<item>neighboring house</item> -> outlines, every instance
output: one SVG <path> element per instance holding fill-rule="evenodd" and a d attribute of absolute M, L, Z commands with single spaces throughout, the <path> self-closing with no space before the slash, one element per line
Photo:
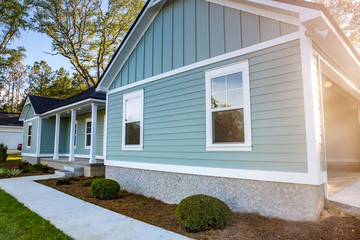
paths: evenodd
<path fill-rule="evenodd" d="M 19 115 L 21 114 L 15 113 L 0 112 L 0 143 L 7 145 L 8 149 L 17 149 L 18 144 L 21 144 L 22 142 L 23 123 L 19 121 Z"/>
<path fill-rule="evenodd" d="M 124 40 L 96 87 L 97 91 L 107 92 L 105 154 L 106 176 L 119 182 L 122 188 L 170 203 L 177 203 L 187 196 L 200 193 L 212 195 L 226 202 L 236 212 L 257 212 L 263 215 L 295 220 L 315 220 L 322 211 L 327 191 L 326 147 L 334 152 L 330 158 L 336 159 L 336 149 L 341 150 L 342 146 L 332 142 L 325 145 L 324 122 L 336 121 L 339 129 L 348 123 L 337 114 L 324 118 L 323 109 L 332 104 L 321 96 L 333 87 L 338 88 L 340 95 L 350 95 L 357 105 L 360 94 L 360 58 L 334 20 L 322 5 L 296 0 L 159 0 L 148 2 Z M 359 119 L 351 124 L 360 140 Z M 341 138 L 344 144 L 359 149 L 345 137 Z M 338 96 L 332 95 L 332 99 L 336 102 Z"/>
<path fill-rule="evenodd" d="M 94 87 L 66 99 L 59 99 L 46 97 L 42 97 L 29 95 L 26 100 L 19 119 L 24 122 L 22 159 L 34 163 L 39 163 L 42 159 L 48 163 L 49 159 L 60 160 L 62 158 L 73 162 L 76 158 L 84 160 L 90 163 L 97 163 L 96 159 L 103 160 L 103 151 L 105 102 L 106 94 L 94 92 L 95 88 Z M 55 167 L 57 165 L 48 164 Z"/>

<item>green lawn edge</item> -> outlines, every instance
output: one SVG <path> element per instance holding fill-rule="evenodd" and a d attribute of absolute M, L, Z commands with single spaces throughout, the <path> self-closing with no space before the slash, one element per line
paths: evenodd
<path fill-rule="evenodd" d="M 20 203 L 13 197 L 4 191 L 0 189 L 0 239 L 5 240 L 12 240 L 17 239 L 21 240 L 26 239 L 53 239 L 62 240 L 73 239 L 66 235 L 49 222 L 30 210 L 21 203 Z"/>

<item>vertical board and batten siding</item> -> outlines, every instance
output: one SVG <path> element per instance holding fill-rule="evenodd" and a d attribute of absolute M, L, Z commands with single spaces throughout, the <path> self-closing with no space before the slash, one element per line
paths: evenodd
<path fill-rule="evenodd" d="M 125 91 L 108 94 L 107 160 L 114 160 L 175 165 L 260 170 L 295 172 L 307 172 L 307 164 L 304 107 L 300 49 L 298 40 L 283 44 L 182 73 L 152 82 Z M 250 77 L 252 136 L 253 150 L 249 152 L 206 152 L 206 143 L 205 71 L 213 68 L 248 59 L 250 66 Z M 140 88 L 144 88 L 144 144 L 143 151 L 121 151 L 123 94 Z"/>
<path fill-rule="evenodd" d="M 23 142 L 22 153 L 35 154 L 36 152 L 37 138 L 38 124 L 38 120 L 37 118 L 32 120 L 24 122 L 23 127 Z M 31 147 L 29 148 L 27 147 L 28 127 L 31 123 L 32 125 L 31 143 Z M 33 109 L 31 107 L 28 112 L 29 113 L 30 113 L 30 109 L 33 113 Z M 27 119 L 32 118 L 33 116 L 33 115 L 26 118 Z"/>
<path fill-rule="evenodd" d="M 75 154 L 88 155 L 90 154 L 90 149 L 85 149 L 85 132 L 86 120 L 87 118 L 91 118 L 91 113 L 89 113 L 85 114 L 77 115 L 76 119 L 78 124 Z M 97 114 L 97 122 L 96 143 L 96 155 L 103 155 L 103 147 L 104 125 L 104 117 L 105 111 L 103 110 L 99 110 Z"/>
<path fill-rule="evenodd" d="M 168 0 L 142 37 L 110 87 L 110 90 L 166 72 L 181 67 L 203 60 L 269 40 L 294 32 L 298 31 L 298 27 L 293 25 L 245 12 L 200 0 Z"/>

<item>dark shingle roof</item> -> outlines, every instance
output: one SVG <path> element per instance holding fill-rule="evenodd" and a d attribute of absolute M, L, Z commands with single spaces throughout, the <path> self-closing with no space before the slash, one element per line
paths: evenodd
<path fill-rule="evenodd" d="M 95 92 L 95 87 L 92 87 L 71 97 L 64 99 L 53 98 L 45 97 L 30 95 L 29 96 L 31 103 L 37 115 L 53 109 L 74 103 L 83 100 L 90 98 L 104 100 L 106 99 L 106 95 L 105 93 L 101 93 Z"/>
<path fill-rule="evenodd" d="M 22 122 L 18 120 L 20 115 L 21 114 L 15 113 L 0 112 L 0 125 L 13 126 L 23 126 L 23 122 Z"/>

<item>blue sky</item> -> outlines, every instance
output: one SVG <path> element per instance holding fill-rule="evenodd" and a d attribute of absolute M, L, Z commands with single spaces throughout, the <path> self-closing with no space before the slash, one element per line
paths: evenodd
<path fill-rule="evenodd" d="M 51 66 L 53 70 L 56 70 L 63 66 L 67 70 L 73 72 L 72 66 L 69 60 L 64 57 L 60 55 L 52 55 L 44 53 L 46 52 L 52 52 L 51 40 L 48 36 L 32 31 L 21 31 L 21 38 L 15 40 L 10 46 L 10 48 L 20 46 L 24 46 L 26 50 L 26 57 L 24 60 L 24 64 L 32 66 L 34 62 L 43 60 L 47 62 L 49 66 Z"/>

